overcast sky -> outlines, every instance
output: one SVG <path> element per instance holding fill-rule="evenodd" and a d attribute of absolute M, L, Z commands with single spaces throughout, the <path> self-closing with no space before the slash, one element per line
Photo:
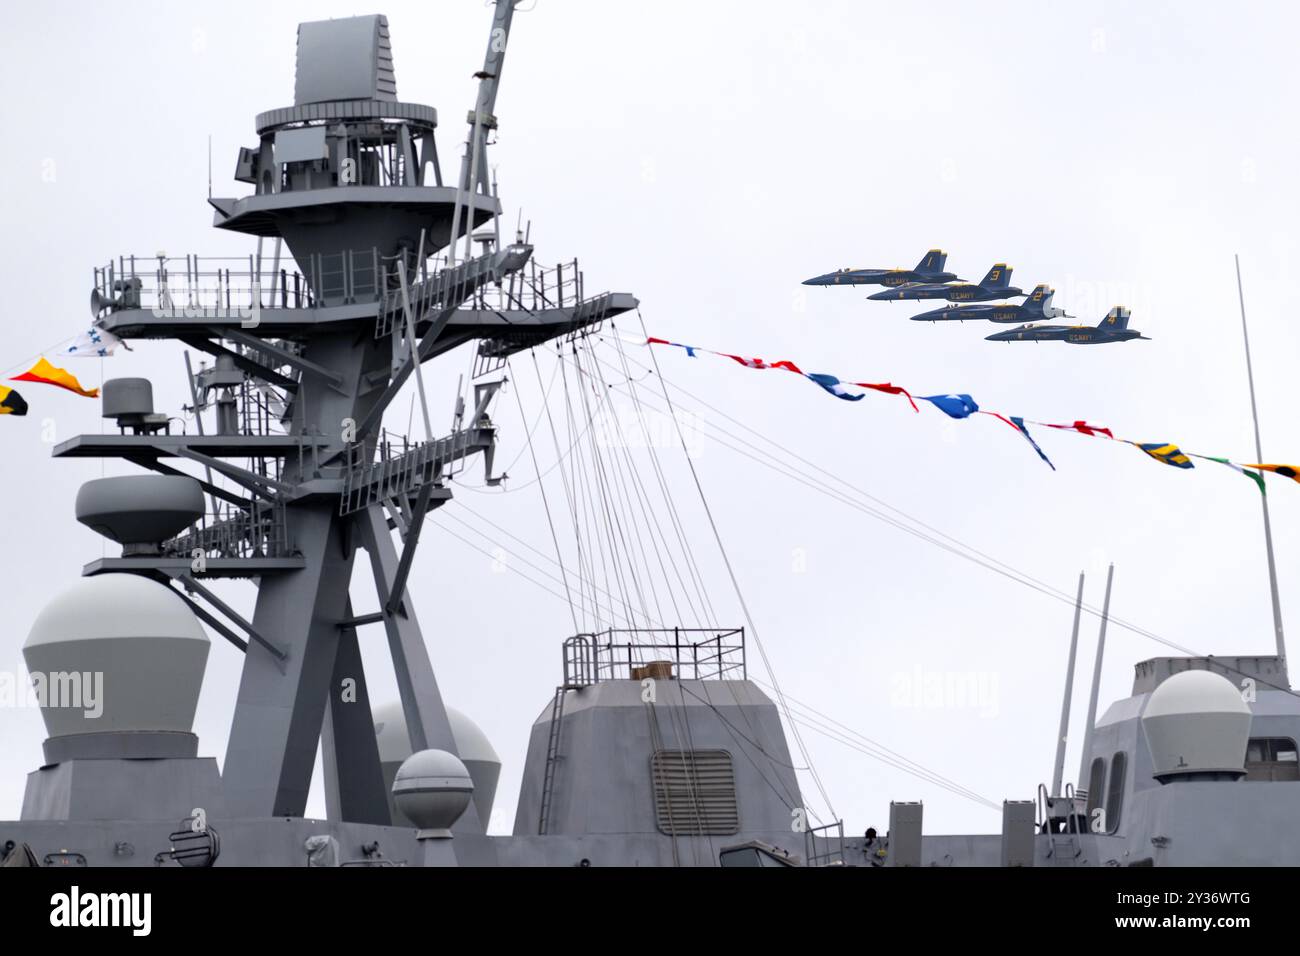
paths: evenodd
<path fill-rule="evenodd" d="M 588 287 L 636 293 L 650 334 L 861 380 L 893 381 L 919 394 L 969 392 L 986 408 L 1043 421 L 1094 420 L 1135 441 L 1175 441 L 1188 451 L 1255 461 L 1233 263 L 1241 253 L 1266 461 L 1300 461 L 1293 385 L 1300 338 L 1288 301 L 1298 251 L 1296 10 L 1289 4 L 615 3 L 542 0 L 517 18 L 499 96 L 500 137 L 493 154 L 510 229 L 521 206 L 542 263 L 579 257 Z M 206 195 L 210 135 L 216 196 L 246 194 L 231 178 L 238 148 L 254 144 L 253 115 L 292 102 L 296 22 L 375 11 L 389 15 L 399 98 L 437 107 L 444 168 L 454 168 L 491 17 L 481 2 L 394 3 L 378 10 L 331 2 L 226 3 L 27 3 L 10 12 L 0 66 L 8 147 L 0 152 L 5 333 L 0 362 L 10 374 L 85 327 L 93 267 L 118 254 L 247 255 L 252 240 L 213 231 Z M 1050 777 L 1072 612 L 1067 604 L 964 560 L 709 441 L 701 421 L 695 464 L 772 666 L 790 697 L 991 800 L 1028 799 Z M 1211 462 L 1181 473 L 1123 445 L 1037 429 L 1055 473 L 996 419 L 956 422 L 885 395 L 839 403 L 805 380 L 666 350 L 657 355 L 667 380 L 887 504 L 1067 593 L 1086 570 L 1088 601 L 1100 605 L 1107 562 L 1115 562 L 1114 614 L 1200 654 L 1272 653 L 1273 643 L 1258 494 L 1250 483 Z M 455 523 L 453 515 L 517 548 L 483 518 L 554 554 L 513 394 L 496 407 L 511 490 L 460 489 L 423 539 L 411 585 L 446 700 L 478 720 L 505 762 L 492 830 L 509 832 L 529 728 L 560 680 L 560 642 L 572 629 L 567 604 L 507 569 L 536 573 Z M 4 420 L 8 635 L 0 640 L 0 667 L 22 673 L 20 647 L 37 611 L 106 548 L 72 514 L 81 481 L 131 470 L 119 462 L 52 462 L 48 439 L 102 430 L 98 402 L 27 384 L 30 416 Z M 1098 347 L 985 343 L 994 326 L 909 323 L 923 307 L 864 301 L 869 289 L 804 289 L 801 279 L 840 267 L 912 266 L 932 245 L 949 251 L 948 268 L 973 281 L 1004 260 L 1020 286 L 1052 282 L 1060 306 L 1090 325 L 1119 303 L 1149 340 Z M 924 800 L 927 832 L 997 832 L 1000 814 L 804 727 L 809 754 L 849 830 L 887 826 L 889 799 Z M 681 453 L 661 449 L 720 619 L 744 623 Z M 215 636 L 196 725 L 201 753 L 223 758 L 242 655 Z M 0 817 L 18 815 L 25 773 L 41 764 L 42 722 L 34 710 L 0 713 Z M 1269 480 L 1283 613 L 1298 630 L 1300 486 Z M 187 396 L 179 345 L 144 342 L 104 363 L 104 374 L 151 376 L 158 407 L 175 412 Z M 1102 705 L 1129 694 L 1133 663 L 1170 649 L 1118 626 L 1110 634 L 1101 685 Z M 469 353 L 462 349 L 426 370 L 432 415 L 444 427 Z M 986 689 L 975 701 L 907 699 L 917 682 L 967 678 Z M 1097 620 L 1085 617 L 1071 742 L 1080 740 Z M 381 634 L 365 635 L 374 697 L 394 694 Z M 375 607 L 365 567 L 353 582 L 358 609 Z M 518 383 L 529 421 L 540 409 L 537 383 Z M 67 363 L 89 385 L 102 378 L 94 360 Z M 253 590 L 235 583 L 221 593 L 250 610 Z M 387 424 L 404 431 L 409 405 L 400 399 Z M 548 438 L 537 445 L 543 471 L 556 459 Z M 487 555 L 450 536 L 451 528 L 479 542 Z M 310 812 L 324 814 L 318 777 Z"/>

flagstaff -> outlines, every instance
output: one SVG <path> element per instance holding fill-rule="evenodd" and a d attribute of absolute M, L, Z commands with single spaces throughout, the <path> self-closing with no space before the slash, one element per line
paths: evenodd
<path fill-rule="evenodd" d="M 1275 561 L 1273 548 L 1267 495 L 1262 493 L 1260 498 L 1263 515 L 1264 532 L 1277 656 L 1280 663 L 1285 663 L 1286 654 Z M 1262 451 L 1257 407 L 1245 309 L 1239 255 L 1234 255 L 1236 270 L 1246 363 L 1256 451 L 1256 461 L 1265 462 Z"/>

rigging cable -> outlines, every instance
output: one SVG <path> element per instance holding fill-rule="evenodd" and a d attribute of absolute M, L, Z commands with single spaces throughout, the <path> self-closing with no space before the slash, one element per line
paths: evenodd
<path fill-rule="evenodd" d="M 650 451 L 651 460 L 656 472 L 660 477 L 660 487 L 670 514 L 676 515 L 676 507 L 671 495 L 668 493 L 666 484 L 663 480 L 653 439 L 652 441 L 647 434 L 647 445 Z M 729 681 L 725 683 L 741 715 L 752 734 L 757 734 L 757 730 L 754 726 L 747 709 L 741 705 L 737 691 Z M 692 570 L 694 563 L 694 557 L 688 546 L 684 544 L 683 549 L 688 562 L 688 572 L 691 572 L 693 581 L 701 582 L 703 577 L 699 574 L 697 566 Z M 632 385 L 629 389 L 633 402 L 638 422 L 646 422 L 645 413 Z M 697 624 L 700 618 L 694 609 L 693 602 L 690 602 L 690 593 L 686 589 L 675 562 L 672 562 L 679 583 L 682 587 L 683 593 L 696 616 Z M 592 350 L 592 357 L 596 359 L 595 369 L 606 392 L 612 388 L 600 371 L 601 362 Z M 712 625 L 717 627 L 717 619 L 710 602 L 708 608 L 713 617 Z M 706 593 L 703 588 L 697 586 L 701 596 L 701 606 L 704 606 Z M 667 540 L 656 520 L 656 526 L 667 548 Z M 671 595 L 672 591 L 671 582 L 666 581 Z M 683 542 L 683 537 L 678 529 L 679 542 Z M 629 385 L 631 385 L 631 379 L 628 375 Z"/>
<path fill-rule="evenodd" d="M 599 442 L 592 440 L 593 461 L 598 468 L 603 488 L 602 492 L 607 521 L 612 517 L 620 541 L 610 541 L 611 553 L 617 553 L 619 542 L 628 554 L 627 573 L 642 605 L 642 613 L 648 625 L 651 619 L 636 567 L 635 554 L 631 553 L 624 523 L 631 526 L 633 538 L 636 542 L 657 614 L 662 619 L 663 614 L 638 525 L 627 501 L 628 497 L 616 455 L 612 466 L 607 466 L 599 450 Z M 667 708 L 667 715 L 677 741 L 694 755 L 695 749 L 687 705 L 683 696 L 679 710 L 670 702 Z M 584 378 L 598 395 L 595 379 L 582 368 L 579 350 L 576 341 L 572 350 L 579 377 L 578 387 L 588 419 L 592 418 L 591 408 L 587 403 L 587 389 L 582 387 Z M 698 820 L 704 819 L 704 810 L 693 767 L 682 775 Z M 658 727 L 658 709 L 652 701 L 647 715 L 653 724 L 652 733 L 661 737 Z M 706 834 L 711 859 L 714 854 L 711 834 Z M 634 631 L 629 638 L 635 643 L 638 636 Z M 614 473 L 615 481 L 610 481 L 609 472 Z M 651 643 L 650 651 L 657 651 Z M 693 851 L 697 850 L 696 844 L 692 843 Z M 653 639 L 647 637 L 647 645 Z M 682 757 L 683 761 L 694 758 Z"/>
<path fill-rule="evenodd" d="M 746 722 L 750 726 L 751 732 L 756 732 L 747 712 L 742 707 L 740 711 Z M 826 796 L 824 789 L 821 786 L 820 781 L 810 766 L 808 771 L 813 774 L 814 778 L 818 786 L 822 791 L 823 797 L 825 800 Z M 740 703 L 735 690 L 728 684 L 729 691 L 739 707 Z M 819 823 L 821 822 L 820 817 L 813 808 L 805 808 L 812 816 L 816 818 Z M 798 740 L 799 734 L 798 729 L 792 726 L 792 733 Z M 589 373 L 585 373 L 579 366 L 578 371 L 580 375 L 587 374 L 589 378 Z M 833 809 L 830 805 L 827 799 L 827 807 L 833 815 Z M 805 759 L 808 759 L 808 755 L 806 751 L 804 753 Z M 684 438 L 683 440 L 683 447 L 685 447 Z M 772 673 L 769 666 L 769 674 Z M 687 453 L 689 457 L 689 452 L 687 452 Z M 762 650 L 760 646 L 760 651 Z"/>
<path fill-rule="evenodd" d="M 646 425 L 648 420 L 633 387 L 629 390 L 637 420 L 645 437 L 645 443 L 669 517 L 687 564 L 687 572 L 700 603 L 698 608 L 673 556 L 668 538 L 653 508 L 649 506 L 650 495 L 637 472 L 633 468 L 643 505 L 643 511 L 653 517 L 655 531 L 663 544 L 679 588 L 697 626 L 717 626 L 716 616 L 706 604 L 703 591 L 693 567 L 694 559 L 684 544 L 675 504 L 663 480 L 654 439 Z M 600 368 L 602 362 L 587 345 L 595 362 L 593 368 L 606 392 L 614 388 L 605 378 Z M 669 581 L 669 595 L 676 593 Z M 678 609 L 674 596 L 674 610 Z M 667 571 L 663 570 L 664 576 L 667 580 Z M 660 563 L 663 569 L 662 557 Z M 630 463 L 630 450 L 628 455 Z"/>
<path fill-rule="evenodd" d="M 719 620 L 703 582 L 703 576 L 700 571 L 675 503 L 669 491 L 654 440 L 648 440 L 651 462 L 679 544 L 686 559 L 688 572 L 692 579 L 702 607 L 706 609 L 713 626 L 718 626 Z M 634 381 L 624 361 L 623 370 L 628 386 L 627 393 L 631 398 L 641 419 L 646 420 Z M 653 374 L 653 370 L 647 369 L 647 375 Z M 607 364 L 602 361 L 597 357 L 598 364 Z"/>
<path fill-rule="evenodd" d="M 562 483 L 573 523 L 577 552 L 579 569 L 581 570 L 583 561 L 583 552 L 577 514 L 574 490 L 571 486 L 564 465 L 567 454 L 560 454 L 558 434 L 550 410 L 549 401 L 544 401 L 542 406 L 545 410 L 555 449 Z M 543 392 L 540 368 L 537 362 L 535 350 L 529 349 L 539 387 Z M 573 453 L 575 442 L 569 446 L 569 453 Z M 595 608 L 593 604 L 593 618 L 595 615 Z M 542 481 L 539 473 L 538 482 Z"/>
<path fill-rule="evenodd" d="M 558 538 L 544 484 L 539 481 L 539 486 L 549 529 L 554 545 L 566 596 L 575 632 L 580 631 L 576 611 L 569 586 Z M 540 480 L 540 473 L 530 431 L 528 435 L 527 445 L 535 470 Z M 522 419 L 526 422 L 519 388 L 514 388 L 514 392 Z M 506 368 L 513 380 L 513 371 L 507 358 Z"/>
<path fill-rule="evenodd" d="M 786 698 L 791 703 L 795 718 L 803 725 L 826 736 L 831 736 L 839 742 L 854 748 L 876 760 L 969 800 L 996 807 L 975 792 L 870 738 L 802 701 L 787 694 Z M 511 556 L 520 558 L 524 564 L 538 571 L 557 584 L 559 579 L 467 522 L 457 518 L 457 522 Z M 808 767 L 795 767 L 768 753 L 760 744 L 733 725 L 719 713 L 720 717 L 738 739 L 743 739 L 770 760 L 791 769 L 807 771 Z M 489 557 L 494 557 L 493 552 L 479 546 L 446 526 L 438 519 L 433 519 L 435 525 L 474 550 Z M 506 565 L 509 570 L 560 600 L 565 600 L 565 595 L 540 582 L 512 566 Z M 510 534 L 510 536 L 546 560 L 553 561 L 545 553 Z M 827 727 L 801 711 L 807 711 L 834 727 Z M 444 511 L 441 517 L 455 518 L 450 512 Z M 764 682 L 755 680 L 758 685 L 774 689 Z M 493 523 L 476 515 L 489 524 Z"/>
<path fill-rule="evenodd" d="M 687 460 L 716 542 L 743 613 L 782 707 L 789 715 L 789 708 L 755 625 L 706 497 L 683 434 L 654 353 L 650 353 L 683 450 Z M 836 817 L 833 807 L 809 754 L 798 729 L 791 720 L 791 729 L 804 760 L 809 766 L 809 771 L 832 817 Z M 639 309 L 637 313 L 643 332 L 648 337 Z"/>

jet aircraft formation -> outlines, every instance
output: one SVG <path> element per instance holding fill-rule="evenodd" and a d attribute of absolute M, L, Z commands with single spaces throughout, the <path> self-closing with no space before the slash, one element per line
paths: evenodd
<path fill-rule="evenodd" d="M 979 283 L 968 283 L 946 270 L 947 254 L 932 248 L 913 269 L 844 269 L 805 280 L 803 284 L 813 286 L 856 285 L 881 285 L 887 288 L 867 297 L 875 301 L 944 300 L 949 303 L 966 303 L 946 306 L 912 316 L 913 321 L 952 321 L 985 320 L 997 323 L 1022 323 L 1015 329 L 995 333 L 986 337 L 987 341 L 1062 341 L 1074 344 L 1100 344 L 1148 338 L 1127 327 L 1131 311 L 1122 306 L 1115 306 L 1097 326 L 1036 324 L 1053 318 L 1074 318 L 1052 305 L 1054 290 L 1046 284 L 1039 284 L 1028 294 L 1010 284 L 1012 269 L 1005 263 L 996 263 Z M 1020 304 L 997 301 L 1024 297 Z"/>

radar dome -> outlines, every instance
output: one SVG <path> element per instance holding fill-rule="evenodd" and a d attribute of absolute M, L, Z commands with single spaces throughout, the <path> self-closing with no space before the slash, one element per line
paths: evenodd
<path fill-rule="evenodd" d="M 167 586 L 137 575 L 117 573 L 84 577 L 48 603 L 35 620 L 23 648 L 26 665 L 38 690 L 44 680 L 48 690 L 47 699 L 41 699 L 43 718 L 51 738 L 75 734 L 138 732 L 190 733 L 210 645 L 209 638 L 187 604 Z M 73 674 L 83 699 L 69 702 L 62 697 L 73 685 Z"/>
<path fill-rule="evenodd" d="M 421 830 L 440 831 L 442 836 L 450 836 L 450 829 L 470 804 L 474 785 L 466 767 L 456 756 L 446 751 L 430 749 L 418 752 L 407 758 L 397 770 L 392 789 L 397 807 Z"/>
<path fill-rule="evenodd" d="M 447 705 L 446 712 L 459 757 L 469 771 L 474 787 L 473 800 L 480 820 L 486 825 L 490 819 L 501 768 L 501 761 L 487 737 L 478 725 L 461 711 Z M 412 753 L 404 712 L 400 701 L 391 701 L 374 709 L 374 720 L 379 756 L 386 780 L 391 780 L 396 768 Z"/>
<path fill-rule="evenodd" d="M 1178 779 L 1212 778 L 1221 776 L 1236 777 L 1244 775 L 1244 764 L 1251 723 L 1251 712 L 1240 691 L 1224 676 L 1205 670 L 1187 670 L 1167 678 L 1151 694 L 1142 717 L 1142 724 L 1152 758 L 1154 777 L 1162 782 Z"/>
<path fill-rule="evenodd" d="M 107 538 L 123 545 L 123 555 L 155 555 L 160 553 L 159 543 L 177 534 L 204 515 L 204 496 L 198 481 L 191 477 L 178 475 L 128 475 L 95 479 L 85 482 L 79 490 L 76 500 L 76 519 Z"/>

